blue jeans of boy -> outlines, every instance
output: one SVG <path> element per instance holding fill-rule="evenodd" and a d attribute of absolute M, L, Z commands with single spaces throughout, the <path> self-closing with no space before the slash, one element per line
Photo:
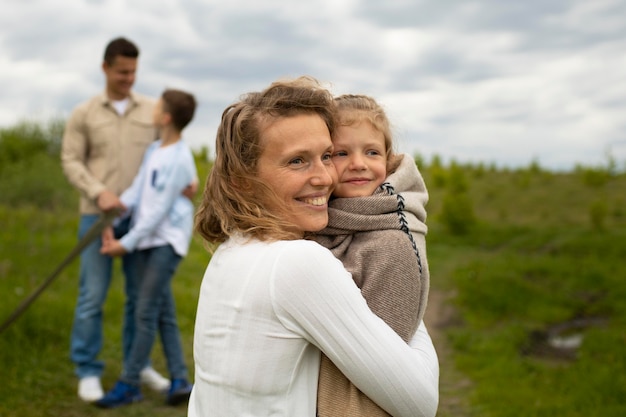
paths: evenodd
<path fill-rule="evenodd" d="M 184 359 L 182 345 L 176 315 L 176 308 L 171 286 L 171 282 L 181 258 L 170 245 L 166 245 L 137 251 L 138 294 L 135 313 L 135 332 L 133 342 L 122 372 L 121 380 L 129 384 L 138 385 L 140 379 L 139 374 L 149 357 L 156 338 L 157 330 L 160 335 L 169 373 L 171 379 L 187 378 L 187 370 Z"/>
<path fill-rule="evenodd" d="M 76 366 L 75 373 L 80 378 L 91 376 L 101 376 L 104 366 L 103 362 L 97 359 L 103 344 L 103 328 L 102 324 L 103 308 L 111 282 L 112 274 L 113 258 L 109 256 L 100 254 L 101 239 L 97 238 L 82 251 L 80 258 L 79 294 L 75 310 L 74 319 L 70 340 L 70 357 Z M 135 261 L 135 254 L 131 253 L 122 257 L 122 267 L 125 278 L 125 288 L 126 298 L 124 310 L 122 345 L 124 359 L 128 355 L 134 332 L 134 318 L 135 300 L 137 296 L 137 277 Z M 99 219 L 99 215 L 81 215 L 79 227 L 79 241 L 83 237 L 93 224 Z M 124 221 L 114 228 L 115 237 L 120 237 L 128 231 L 128 221 Z"/>

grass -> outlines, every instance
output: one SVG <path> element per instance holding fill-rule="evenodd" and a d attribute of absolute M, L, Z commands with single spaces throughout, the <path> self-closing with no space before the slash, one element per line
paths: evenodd
<path fill-rule="evenodd" d="M 442 165 L 434 163 L 419 165 L 430 191 L 428 250 L 432 287 L 450 295 L 446 302 L 455 312 L 443 329 L 452 352 L 450 361 L 442 362 L 441 400 L 462 395 L 462 416 L 535 416 L 624 416 L 626 412 L 626 280 L 626 175 L 611 168 L 581 166 L 568 173 L 547 172 L 533 163 L 526 169 L 511 170 L 480 166 Z M 77 222 L 77 194 L 65 181 L 58 162 L 58 139 L 49 137 L 59 130 L 56 124 L 47 129 L 25 125 L 0 131 L 0 232 L 0 321 L 4 319 L 35 289 L 76 244 Z M 69 336 L 77 290 L 77 262 L 73 262 L 23 315 L 0 335 L 0 416 L 185 416 L 186 407 L 166 407 L 161 396 L 146 390 L 143 403 L 107 412 L 78 401 L 73 366 L 69 358 Z M 197 297 L 204 270 L 210 258 L 196 235 L 187 257 L 182 262 L 173 283 L 186 359 L 193 377 L 192 339 Z M 110 388 L 121 371 L 120 327 L 124 297 L 121 272 L 117 268 L 105 309 L 105 343 L 100 357 L 107 363 L 102 383 Z M 573 360 L 532 349 L 533 337 L 555 324 L 582 317 L 602 319 L 584 331 L 584 339 Z M 163 373 L 166 365 L 159 344 L 152 354 L 154 366 Z M 199 176 L 203 179 L 210 165 L 198 158 Z M 470 381 L 458 390 L 458 379 Z"/>
<path fill-rule="evenodd" d="M 454 353 L 455 367 L 473 382 L 467 391 L 469 405 L 464 415 L 479 416 L 626 416 L 626 355 L 624 349 L 626 338 L 626 251 L 626 220 L 623 213 L 626 178 L 619 174 L 600 184 L 590 186 L 580 173 L 559 174 L 497 171 L 478 176 L 470 168 L 466 172 L 476 220 L 470 233 L 452 236 L 436 218 L 429 235 L 429 258 L 433 287 L 454 293 L 451 301 L 458 316 L 445 328 Z M 573 361 L 556 352 L 531 350 L 532 338 L 552 325 L 586 317 L 601 324 L 584 330 L 582 344 Z M 431 188 L 430 214 L 436 217 L 447 189 Z M 594 221 L 592 206 L 599 200 L 607 208 L 600 222 Z"/>
<path fill-rule="evenodd" d="M 78 263 L 73 261 L 29 309 L 0 336 L 0 377 L 3 382 L 0 386 L 0 415 L 4 417 L 33 416 L 92 416 L 110 413 L 80 402 L 76 395 L 76 380 L 69 357 L 69 337 L 77 291 Z M 50 212 L 23 207 L 18 210 L 0 206 L 0 285 L 5 300 L 0 306 L 0 317 L 3 321 L 25 297 L 33 292 L 76 243 L 77 216 L 75 212 Z M 196 299 L 202 274 L 209 257 L 197 240 L 192 243 L 192 254 L 182 263 L 175 278 L 174 289 L 186 360 L 193 376 L 193 365 L 191 348 Z M 105 344 L 101 356 L 107 365 L 103 379 L 104 386 L 110 388 L 121 372 L 120 328 L 124 298 L 123 291 L 123 277 L 117 267 L 105 309 Z M 163 404 L 164 398 L 147 390 L 143 390 L 147 398 L 141 405 L 116 410 L 114 414 L 122 416 L 186 416 L 186 407 L 171 408 Z M 162 372 L 166 369 L 162 353 L 158 344 L 153 355 L 154 366 Z"/>

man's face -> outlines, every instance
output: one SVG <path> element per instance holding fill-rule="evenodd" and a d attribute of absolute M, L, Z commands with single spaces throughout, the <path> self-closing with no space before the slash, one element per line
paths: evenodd
<path fill-rule="evenodd" d="M 102 67 L 106 78 L 106 88 L 109 98 L 115 100 L 121 100 L 129 96 L 132 87 L 134 83 L 137 66 L 137 58 L 133 58 L 122 56 L 116 56 L 111 64 L 104 62 Z"/>

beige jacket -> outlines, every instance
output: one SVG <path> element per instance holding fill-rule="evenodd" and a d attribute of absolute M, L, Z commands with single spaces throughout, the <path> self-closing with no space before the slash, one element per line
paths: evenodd
<path fill-rule="evenodd" d="M 384 184 L 371 196 L 352 198 L 336 198 L 329 201 L 329 225 L 312 238 L 330 250 L 351 274 L 371 310 L 382 319 L 408 343 L 423 318 L 427 303 L 430 281 L 426 252 L 426 205 L 428 201 L 428 191 L 414 160 L 410 155 L 404 154 L 396 171 L 387 177 Z M 318 417 L 382 417 L 390 415 L 372 401 L 347 379 L 326 355 L 322 355 L 320 369 L 318 391 Z"/>
<path fill-rule="evenodd" d="M 66 125 L 62 143 L 61 158 L 63 170 L 69 182 L 81 192 L 80 207 L 80 214 L 95 214 L 99 212 L 95 200 L 102 191 L 109 190 L 119 195 L 130 186 L 139 168 L 145 150 L 157 137 L 157 132 L 153 124 L 153 109 L 155 101 L 147 97 L 132 93 L 128 107 L 124 115 L 120 116 L 112 106 L 105 92 L 80 104 L 72 113 Z"/>

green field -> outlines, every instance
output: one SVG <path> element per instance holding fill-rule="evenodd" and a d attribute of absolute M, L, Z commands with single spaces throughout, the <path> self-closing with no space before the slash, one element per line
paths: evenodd
<path fill-rule="evenodd" d="M 626 173 L 610 157 L 604 167 L 577 167 L 569 172 L 548 172 L 533 161 L 524 169 L 507 169 L 490 165 L 443 164 L 436 158 L 429 162 L 416 158 L 430 190 L 428 251 L 433 291 L 445 294 L 446 316 L 437 322 L 452 353 L 442 357 L 441 402 L 458 404 L 455 412 L 444 406 L 438 416 L 590 416 L 626 416 L 626 196 Z M 58 157 L 61 122 L 47 125 L 25 124 L 0 130 L 0 294 L 0 321 L 4 321 L 24 298 L 33 292 L 76 244 L 77 196 L 62 175 Z M 77 262 L 72 262 L 21 317 L 0 335 L 0 416 L 185 416 L 186 407 L 168 408 L 160 396 L 145 390 L 146 399 L 141 403 L 107 412 L 81 402 L 76 395 L 76 379 L 68 356 L 69 334 L 77 291 Z M 173 283 L 187 362 L 192 371 L 192 344 L 194 317 L 200 281 L 210 257 L 196 236 L 188 256 L 181 264 Z M 105 345 L 101 356 L 108 364 L 102 381 L 109 388 L 120 374 L 120 329 L 123 301 L 122 275 L 117 270 L 105 310 Z M 579 347 L 565 350 L 554 346 L 558 340 L 583 340 Z M 154 366 L 162 372 L 166 369 L 159 345 L 153 352 Z M 203 178 L 210 167 L 205 158 L 198 156 L 199 175 Z M 455 389 L 460 379 L 465 381 L 461 389 Z"/>

